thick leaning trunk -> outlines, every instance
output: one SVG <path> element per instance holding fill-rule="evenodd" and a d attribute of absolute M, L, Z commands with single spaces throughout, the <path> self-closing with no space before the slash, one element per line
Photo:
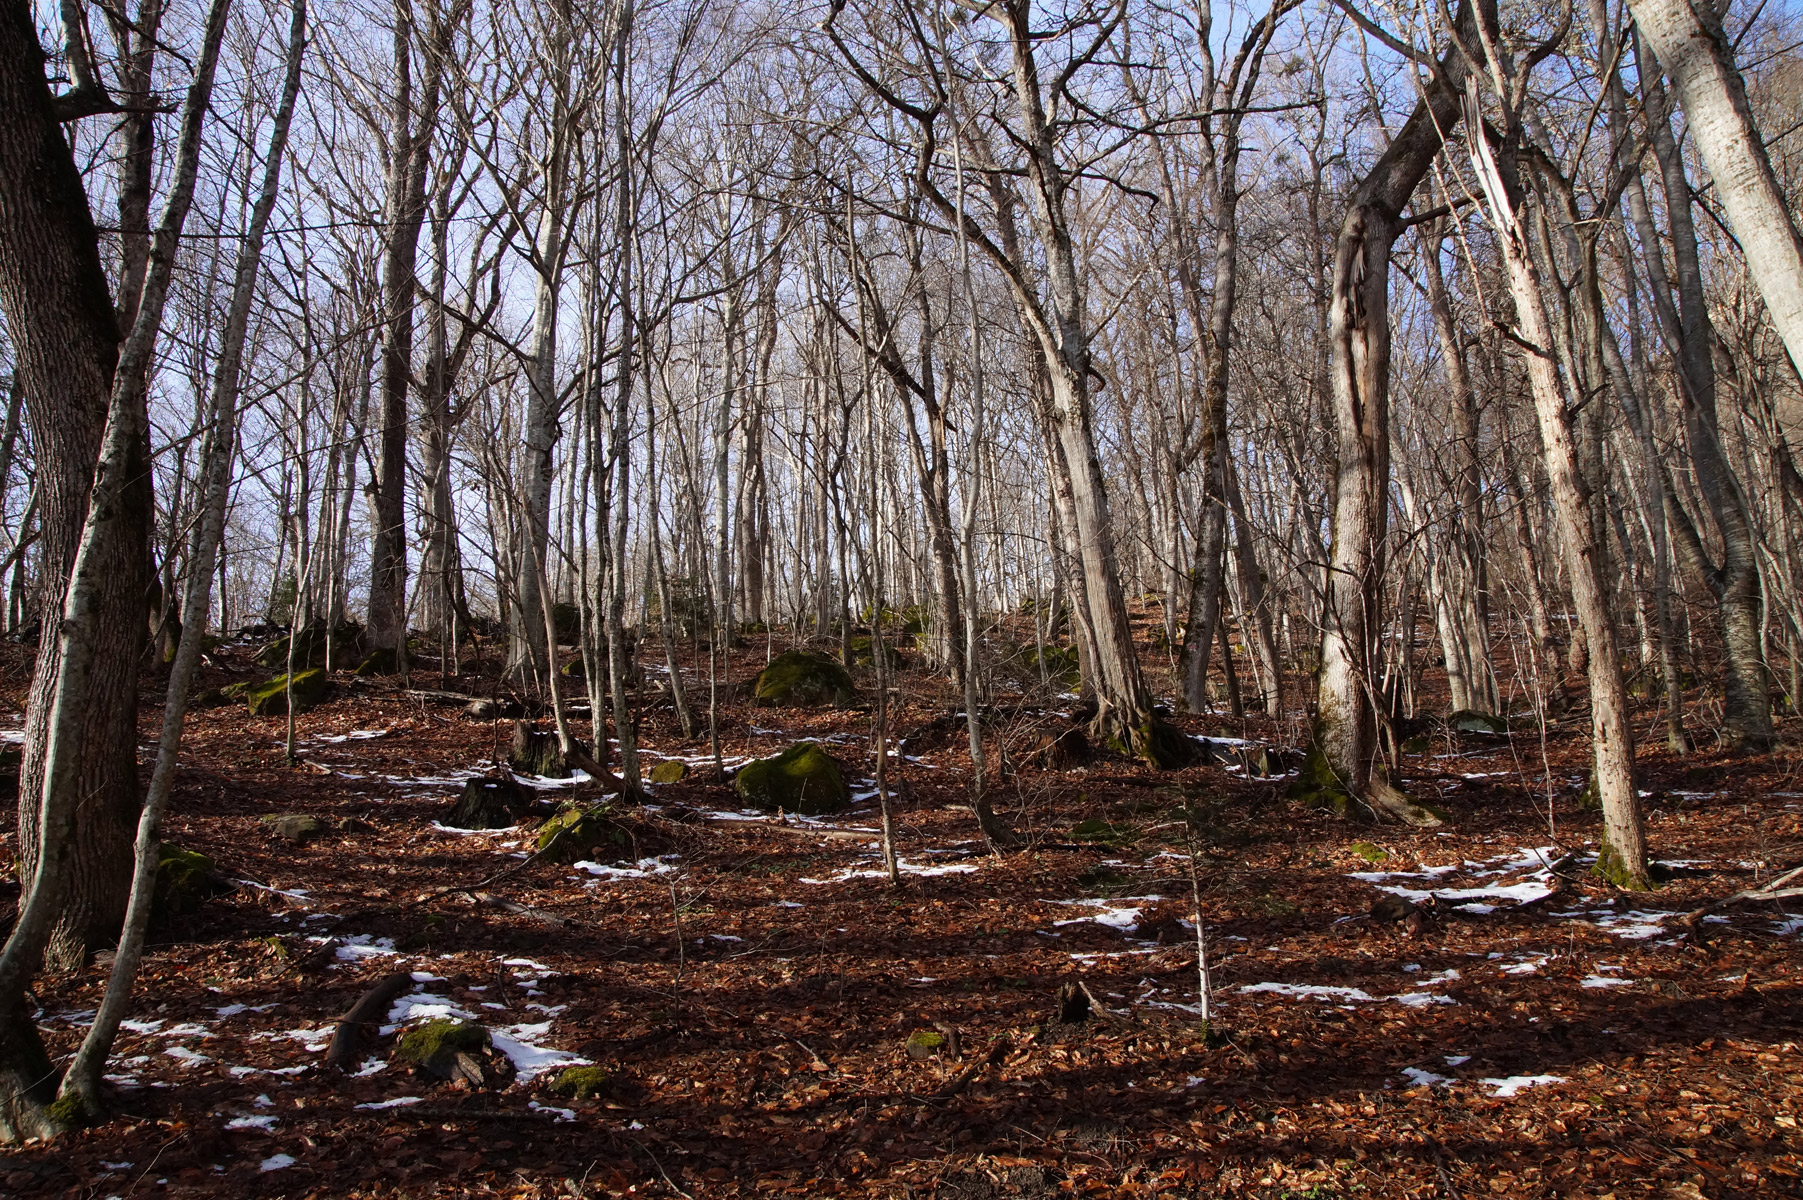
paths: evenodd
<path fill-rule="evenodd" d="M 1338 237 L 1332 269 L 1328 319 L 1331 356 L 1331 392 L 1337 449 L 1332 520 L 1333 542 L 1326 576 L 1314 741 L 1322 781 L 1337 798 L 1342 794 L 1368 802 L 1376 745 L 1377 640 L 1382 630 L 1382 585 L 1385 568 L 1389 475 L 1389 389 L 1391 335 L 1388 312 L 1390 262 L 1395 238 L 1402 232 L 1401 214 L 1460 115 L 1457 91 L 1466 69 L 1456 48 L 1443 61 L 1426 95 L 1351 197 Z M 1458 26 L 1469 33 L 1474 19 L 1470 4 L 1460 4 Z"/>
<path fill-rule="evenodd" d="M 96 362 L 67 364 L 89 385 L 111 376 L 98 460 L 54 639 L 61 650 L 49 692 L 37 787 L 35 855 L 10 935 L 0 956 L 0 1018 L 12 1018 L 0 1028 L 0 1137 L 8 1140 L 67 1127 L 76 1115 L 41 1103 L 46 1078 L 22 1079 L 19 1070 L 42 1061 L 42 1047 L 23 997 L 44 948 L 68 921 L 72 885 L 100 865 L 84 858 L 79 829 L 93 821 L 82 779 L 95 755 L 124 753 L 135 769 L 136 729 L 125 730 L 121 746 L 98 746 L 88 739 L 89 715 L 122 685 L 135 693 L 138 658 L 107 658 L 109 627 L 120 623 L 115 576 L 122 562 L 142 561 L 147 533 L 141 491 L 146 487 L 147 385 L 180 236 L 193 196 L 204 120 L 230 0 L 213 0 L 193 81 L 184 102 L 176 165 L 133 324 L 114 365 L 108 340 L 95 342 Z M 45 315 L 76 316 L 106 302 L 105 288 L 85 268 L 98 265 L 88 223 L 86 202 L 62 212 L 46 210 L 58 200 L 69 206 L 79 192 L 79 179 L 50 109 L 29 13 L 7 12 L 0 27 L 0 96 L 14 102 L 7 111 L 24 114 L 18 141 L 0 138 L 0 168 L 33 167 L 46 178 L 0 190 L 0 234 L 9 235 L 0 257 L 0 299 L 25 359 L 39 335 L 59 340 L 63 331 L 42 327 Z M 24 258 L 55 244 L 74 260 L 50 274 Z M 142 636 L 141 606 L 125 621 Z M 91 404 L 93 396 L 68 396 L 69 401 Z"/>
<path fill-rule="evenodd" d="M 195 634 L 179 641 L 168 681 L 157 754 L 149 790 L 138 822 L 129 906 L 102 1003 L 59 1087 L 60 1097 L 76 1097 L 91 1118 L 102 1113 L 102 1073 L 120 1023 L 128 1010 L 148 930 L 161 857 L 160 827 L 173 782 L 190 688 L 200 660 L 216 555 L 223 540 L 237 420 L 243 350 L 267 225 L 277 197 L 288 132 L 299 89 L 306 18 L 306 0 L 293 0 L 284 84 L 273 123 L 261 191 L 236 264 L 233 291 L 214 379 L 210 425 L 203 449 L 200 470 L 200 522 L 193 538 L 182 610 Z"/>
<path fill-rule="evenodd" d="M 0 188 L 0 304 L 14 352 L 15 385 L 22 392 L 37 463 L 43 587 L 39 610 L 46 616 L 62 611 L 64 584 L 75 561 L 111 392 L 120 335 L 82 182 L 54 113 L 30 4 L 11 0 L 0 11 Z M 39 1039 L 24 985 L 53 923 L 48 920 L 35 946 L 20 946 L 13 976 L 0 990 L 0 1141 L 52 1134 L 58 1127 L 44 1110 L 54 1096 L 55 1071 Z M 27 710 L 27 739 L 18 792 L 22 882 L 29 883 L 43 855 L 42 784 L 55 683 L 61 663 L 60 638 L 47 633 L 42 639 Z M 88 805 L 85 816 L 136 810 L 134 688 L 119 696 L 127 711 L 97 712 L 80 737 L 93 748 L 77 786 L 103 803 Z M 118 622 L 131 637 L 125 651 L 134 663 L 142 630 L 137 597 L 128 596 L 130 619 Z M 67 860 L 66 836 L 51 846 L 62 868 Z M 125 843 L 117 836 L 109 844 L 116 855 Z"/>

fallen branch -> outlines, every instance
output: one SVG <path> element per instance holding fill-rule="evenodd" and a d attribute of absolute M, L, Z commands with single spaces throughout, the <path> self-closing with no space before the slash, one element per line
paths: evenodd
<path fill-rule="evenodd" d="M 471 892 L 472 897 L 479 902 L 499 909 L 510 914 L 525 916 L 559 929 L 569 928 L 573 924 L 571 920 L 516 901 L 487 892 Z"/>
<path fill-rule="evenodd" d="M 1006 1054 L 1010 1046 L 1009 1040 L 1005 1037 L 997 1040 L 983 1057 L 971 1063 L 942 1089 L 925 1100 L 941 1102 L 954 1098 L 966 1088 L 987 1068 L 1000 1062 Z"/>
<path fill-rule="evenodd" d="M 1785 887 L 1789 882 L 1803 876 L 1803 867 L 1797 867 L 1754 888 L 1744 890 L 1722 899 L 1717 900 L 1677 917 L 1680 924 L 1692 926 L 1704 916 L 1716 910 L 1741 902 L 1792 898 L 1803 895 L 1803 887 Z"/>
<path fill-rule="evenodd" d="M 344 1071 L 349 1071 L 359 1051 L 364 1029 L 382 1025 L 393 1002 L 413 986 L 412 972 L 400 971 L 386 976 L 369 989 L 338 1022 L 326 1056 L 326 1067 Z"/>

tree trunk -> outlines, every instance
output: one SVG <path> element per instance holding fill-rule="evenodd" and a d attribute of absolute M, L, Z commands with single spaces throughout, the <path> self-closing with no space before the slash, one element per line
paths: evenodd
<path fill-rule="evenodd" d="M 1393 244 L 1402 229 L 1400 214 L 1439 151 L 1444 133 L 1456 125 L 1460 113 L 1456 90 L 1464 77 L 1464 60 L 1456 50 L 1445 58 L 1425 97 L 1351 197 L 1338 239 L 1332 274 L 1329 313 L 1332 401 L 1337 442 L 1331 555 L 1326 582 L 1314 743 L 1336 789 L 1362 800 L 1368 791 L 1376 745 L 1377 640 L 1381 633 L 1389 475 L 1389 387 L 1391 338 L 1388 314 L 1389 269 Z M 1462 3 L 1458 20 L 1462 30 L 1471 29 L 1471 5 Z"/>
<path fill-rule="evenodd" d="M 1648 42 L 1677 89 L 1693 137 L 1712 176 L 1715 191 L 1745 255 L 1745 261 L 1794 364 L 1803 367 L 1803 243 L 1761 140 L 1718 12 L 1705 0 L 1630 0 L 1636 28 Z"/>

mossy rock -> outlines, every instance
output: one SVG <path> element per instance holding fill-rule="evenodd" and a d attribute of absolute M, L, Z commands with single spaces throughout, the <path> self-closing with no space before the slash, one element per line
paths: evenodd
<path fill-rule="evenodd" d="M 840 706 L 855 703 L 859 693 L 849 674 L 837 660 L 816 652 L 794 650 L 778 655 L 757 676 L 752 691 L 753 699 L 759 704 L 801 707 Z"/>
<path fill-rule="evenodd" d="M 335 664 L 347 663 L 364 655 L 363 628 L 352 622 L 342 622 L 328 633 L 324 620 L 317 620 L 302 628 L 294 638 L 294 661 L 297 666 L 321 666 L 325 663 L 327 645 L 329 640 Z M 272 669 L 286 666 L 288 662 L 290 637 L 284 634 L 262 647 L 252 659 L 257 665 Z"/>
<path fill-rule="evenodd" d="M 1507 718 L 1493 715 L 1469 709 L 1454 711 L 1447 719 L 1448 726 L 1458 732 L 1491 735 L 1507 735 L 1510 731 L 1510 724 Z"/>
<path fill-rule="evenodd" d="M 557 1074 L 548 1085 L 548 1090 L 554 1094 L 579 1101 L 587 1101 L 600 1098 L 610 1093 L 616 1080 L 615 1073 L 607 1067 L 593 1065 L 568 1067 Z"/>
<path fill-rule="evenodd" d="M 1084 892 L 1106 894 L 1115 891 L 1129 884 L 1132 880 L 1131 876 L 1115 868 L 1103 865 L 1089 867 L 1075 878 L 1078 885 Z"/>
<path fill-rule="evenodd" d="M 565 664 L 560 668 L 559 672 L 563 677 L 573 679 L 586 679 L 586 666 L 584 660 L 578 657 Z"/>
<path fill-rule="evenodd" d="M 244 698 L 252 686 L 252 682 L 248 680 L 242 680 L 224 686 L 218 690 L 223 696 L 235 700 Z"/>
<path fill-rule="evenodd" d="M 207 901 L 229 889 L 213 876 L 214 863 L 208 856 L 164 842 L 159 848 L 159 861 L 153 896 L 153 916 L 160 918 L 188 914 L 197 910 Z"/>
<path fill-rule="evenodd" d="M 404 1032 L 395 1046 L 393 1058 L 423 1068 L 447 1053 L 485 1051 L 493 1045 L 489 1032 L 482 1024 L 447 1018 L 429 1020 Z"/>
<path fill-rule="evenodd" d="M 906 1051 L 909 1057 L 917 1061 L 925 1060 L 941 1053 L 946 1043 L 946 1038 L 938 1032 L 927 1030 L 915 1030 L 906 1040 Z"/>
<path fill-rule="evenodd" d="M 680 759 L 668 759 L 657 763 L 649 772 L 649 782 L 662 785 L 680 782 L 689 775 L 689 766 Z"/>
<path fill-rule="evenodd" d="M 457 829 L 498 829 L 512 827 L 522 817 L 531 813 L 535 805 L 535 794 L 512 779 L 486 776 L 466 780 L 458 799 L 444 818 L 444 824 Z"/>
<path fill-rule="evenodd" d="M 1382 864 L 1390 859 L 1391 855 L 1386 851 L 1372 842 L 1366 841 L 1356 841 L 1349 848 L 1352 853 L 1367 863 L 1374 865 Z"/>
<path fill-rule="evenodd" d="M 636 838 L 632 830 L 612 817 L 606 804 L 587 808 L 572 804 L 559 810 L 538 829 L 536 844 L 539 852 L 555 861 L 568 863 L 589 859 L 615 859 L 635 857 Z"/>
<path fill-rule="evenodd" d="M 1050 683 L 1060 684 L 1069 689 L 1075 689 L 1080 686 L 1080 655 L 1076 648 L 1049 644 L 1042 647 L 1029 647 L 1025 652 L 1025 663 L 1033 673 L 1040 676 Z"/>
<path fill-rule="evenodd" d="M 858 636 L 850 639 L 851 658 L 854 666 L 874 666 L 876 662 L 872 636 Z M 904 665 L 905 659 L 899 648 L 886 639 L 883 645 L 885 663 L 891 669 L 899 669 Z"/>
<path fill-rule="evenodd" d="M 780 810 L 812 815 L 839 811 L 850 805 L 851 797 L 838 765 L 816 742 L 800 742 L 778 755 L 751 763 L 740 770 L 734 782 L 735 791 L 754 807 L 768 811 Z"/>
<path fill-rule="evenodd" d="M 478 1023 L 442 1018 L 429 1021 L 406 1031 L 397 1042 L 393 1055 L 394 1060 L 413 1066 L 417 1072 L 482 1088 L 502 1087 L 513 1078 L 514 1070 L 511 1060 L 494 1052 L 489 1031 Z"/>
<path fill-rule="evenodd" d="M 581 629 L 581 615 L 577 605 L 559 602 L 552 605 L 552 614 L 555 636 L 560 644 L 573 644 L 577 642 Z"/>
<path fill-rule="evenodd" d="M 190 698 L 188 705 L 189 711 L 201 711 L 230 706 L 235 702 L 235 697 L 229 695 L 222 689 L 215 688 L 201 691 Z"/>
<path fill-rule="evenodd" d="M 270 716 L 287 714 L 289 701 L 290 681 L 289 676 L 281 676 L 249 689 L 245 693 L 249 713 L 253 716 Z M 323 669 L 314 668 L 294 673 L 291 689 L 295 713 L 309 711 L 327 697 L 332 686 Z"/>
<path fill-rule="evenodd" d="M 316 817 L 303 814 L 279 814 L 262 817 L 260 821 L 274 833 L 297 845 L 303 844 L 324 835 L 328 831 L 325 822 Z"/>

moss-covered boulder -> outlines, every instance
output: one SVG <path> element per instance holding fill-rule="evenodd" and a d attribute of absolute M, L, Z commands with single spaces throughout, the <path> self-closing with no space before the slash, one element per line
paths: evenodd
<path fill-rule="evenodd" d="M 579 640 L 581 628 L 581 613 L 577 606 L 570 603 L 559 602 L 552 605 L 553 628 L 559 644 L 574 644 Z"/>
<path fill-rule="evenodd" d="M 230 706 L 235 702 L 235 698 L 226 694 L 223 689 L 215 688 L 204 690 L 193 695 L 188 702 L 188 710 L 193 711 L 201 711 Z"/>
<path fill-rule="evenodd" d="M 906 1051 L 909 1057 L 917 1061 L 925 1060 L 941 1053 L 946 1044 L 946 1038 L 938 1032 L 923 1029 L 914 1031 L 906 1040 Z"/>
<path fill-rule="evenodd" d="M 444 824 L 456 829 L 498 829 L 512 827 L 521 818 L 531 813 L 535 805 L 535 794 L 512 779 L 487 776 L 467 779 L 459 796 L 443 819 Z"/>
<path fill-rule="evenodd" d="M 671 784 L 682 781 L 689 775 L 688 765 L 680 759 L 667 759 L 656 764 L 649 772 L 649 780 L 655 784 Z"/>
<path fill-rule="evenodd" d="M 817 652 L 794 650 L 776 656 L 757 677 L 752 690 L 753 699 L 759 704 L 801 707 L 839 706 L 854 703 L 859 694 L 849 674 L 837 660 Z"/>
<path fill-rule="evenodd" d="M 858 636 L 850 639 L 850 647 L 853 666 L 875 667 L 876 662 L 873 639 L 869 636 Z M 892 642 L 885 639 L 883 646 L 884 660 L 889 669 L 899 669 L 906 663 L 902 651 Z"/>
<path fill-rule="evenodd" d="M 812 815 L 839 811 L 849 806 L 851 797 L 838 765 L 816 742 L 802 742 L 773 757 L 752 762 L 740 770 L 734 782 L 736 792 L 753 807 L 769 811 L 781 810 Z"/>
<path fill-rule="evenodd" d="M 613 861 L 641 858 L 642 845 L 636 828 L 615 816 L 607 804 L 586 807 L 572 804 L 561 809 L 538 828 L 537 849 L 551 860 L 568 863 L 582 860 Z"/>
<path fill-rule="evenodd" d="M 417 1073 L 481 1088 L 502 1087 L 513 1077 L 514 1071 L 511 1061 L 494 1051 L 489 1031 L 479 1023 L 443 1018 L 431 1020 L 407 1030 L 397 1041 L 392 1057 L 396 1061 L 413 1067 Z"/>
<path fill-rule="evenodd" d="M 362 627 L 353 622 L 341 622 L 328 632 L 326 622 L 322 619 L 303 627 L 293 638 L 293 660 L 296 666 L 320 666 L 324 664 L 329 641 L 335 665 L 348 664 L 361 658 L 365 652 Z M 263 646 L 252 659 L 257 665 L 272 669 L 286 666 L 289 660 L 289 635 L 283 635 Z"/>
<path fill-rule="evenodd" d="M 547 1086 L 547 1090 L 557 1095 L 580 1101 L 588 1101 L 606 1096 L 611 1092 L 616 1081 L 615 1073 L 607 1067 L 594 1065 L 568 1067 L 558 1073 Z"/>
<path fill-rule="evenodd" d="M 244 693 L 250 716 L 270 716 L 287 714 L 291 689 L 295 713 L 305 712 L 319 704 L 329 695 L 332 686 L 323 669 L 315 668 L 296 672 L 292 677 L 292 685 L 290 689 L 290 677 L 282 676 L 248 689 Z"/>
<path fill-rule="evenodd" d="M 160 846 L 158 868 L 153 894 L 153 918 L 191 914 L 207 901 L 230 889 L 213 876 L 213 860 L 204 854 L 165 843 Z"/>
<path fill-rule="evenodd" d="M 1507 718 L 1464 708 L 1452 713 L 1447 719 L 1448 726 L 1454 730 L 1465 733 L 1493 735 L 1507 735 L 1510 731 L 1510 725 Z"/>
<path fill-rule="evenodd" d="M 271 815 L 261 818 L 262 823 L 273 833 L 296 845 L 304 844 L 327 833 L 327 823 L 314 816 L 290 813 Z"/>
<path fill-rule="evenodd" d="M 1080 657 L 1076 648 L 1049 644 L 1042 647 L 1028 647 L 1024 653 L 1025 663 L 1028 670 L 1048 683 L 1061 685 L 1068 689 L 1074 689 L 1080 686 Z"/>

